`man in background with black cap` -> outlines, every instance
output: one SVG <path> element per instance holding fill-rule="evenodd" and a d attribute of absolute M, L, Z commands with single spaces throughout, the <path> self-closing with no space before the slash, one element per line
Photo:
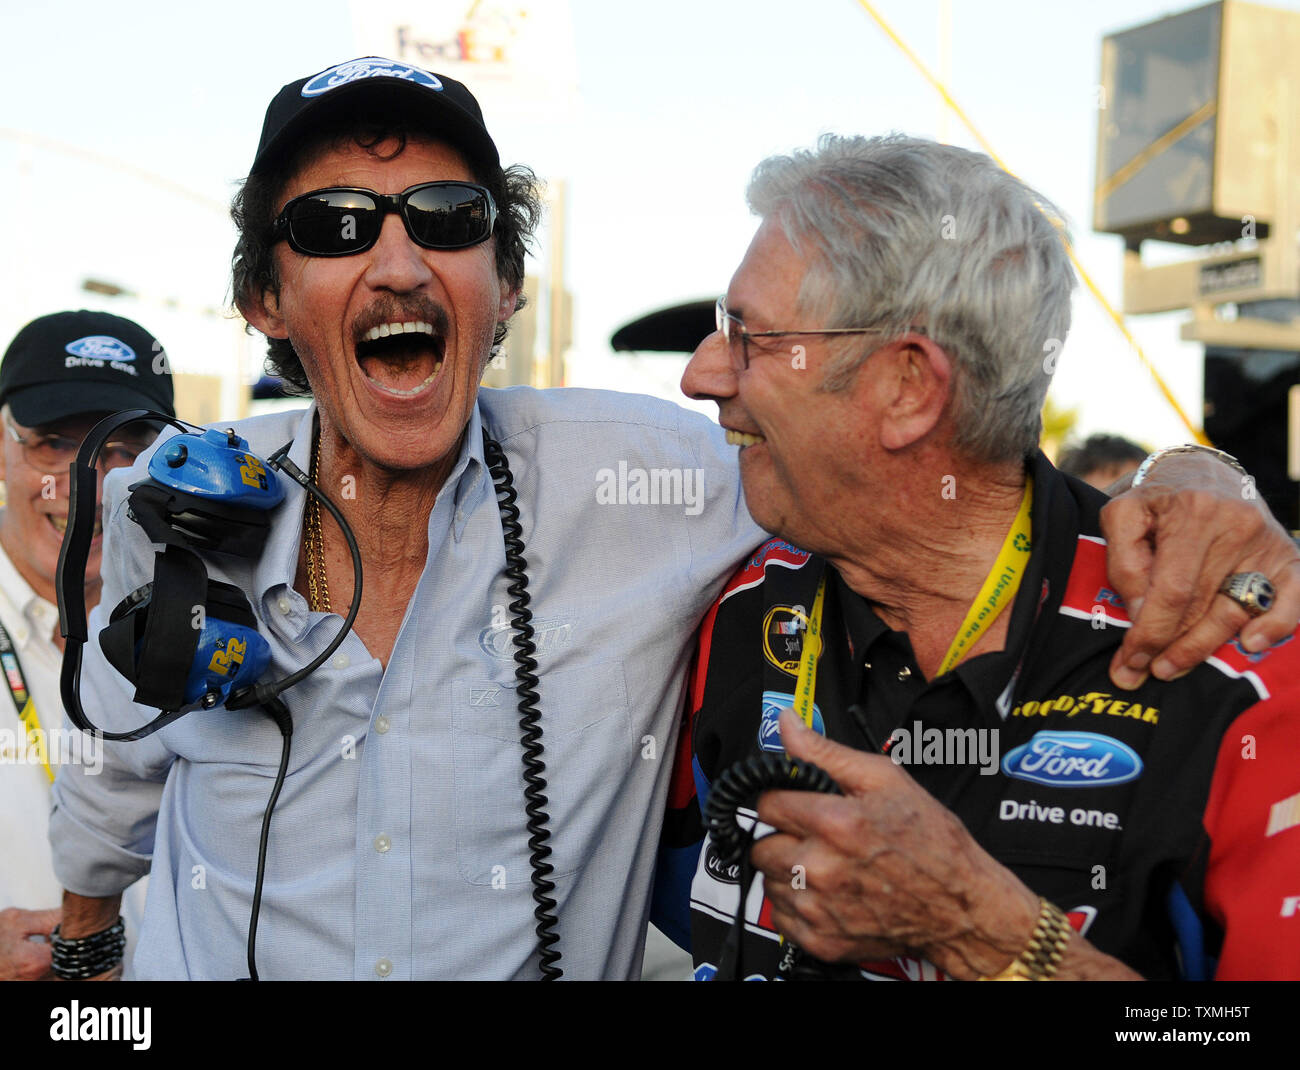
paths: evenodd
<path fill-rule="evenodd" d="M 4 507 L 0 514 L 0 656 L 8 698 L 0 697 L 0 968 L 0 980 L 44 977 L 50 969 L 49 943 L 28 938 L 47 935 L 59 921 L 60 884 L 54 875 L 47 833 L 51 782 L 62 754 L 49 741 L 63 723 L 58 677 L 63 646 L 56 605 L 55 574 L 68 512 L 69 466 L 85 433 L 109 411 L 145 407 L 173 414 L 173 386 L 161 347 L 149 333 L 130 320 L 100 312 L 72 311 L 43 316 L 31 322 L 15 336 L 0 365 L 0 473 L 5 485 Z M 155 436 L 151 427 L 127 428 L 102 452 L 101 470 L 129 466 Z M 99 600 L 101 536 L 98 522 L 86 578 L 86 601 L 91 606 Z"/>
<path fill-rule="evenodd" d="M 288 458 L 332 497 L 356 533 L 366 589 L 353 629 L 326 664 L 283 692 L 295 726 L 289 764 L 270 831 L 253 975 L 269 978 L 626 978 L 637 974 L 691 635 L 728 574 L 765 537 L 746 512 L 733 453 L 716 424 L 664 401 L 596 390 L 479 390 L 482 373 L 521 299 L 525 248 L 540 211 L 532 172 L 502 165 L 474 97 L 459 82 L 395 61 L 368 56 L 284 85 L 268 108 L 255 161 L 232 211 L 240 233 L 233 263 L 234 297 L 248 321 L 269 339 L 270 364 L 287 384 L 315 396 L 312 409 L 246 421 L 235 428 L 263 458 L 289 441 Z M 245 975 L 260 829 L 282 746 L 275 724 L 247 710 L 193 712 L 144 740 L 106 746 L 102 776 L 60 775 L 50 829 L 65 896 L 61 938 L 94 945 L 115 920 L 119 890 L 152 865 L 149 909 L 133 971 L 141 978 L 230 979 Z M 247 593 L 278 679 L 305 665 L 334 639 L 354 591 L 351 559 L 338 528 L 291 483 L 258 561 L 209 558 L 208 574 Z M 151 578 L 153 547 L 127 516 L 119 479 L 105 491 L 105 528 L 112 547 L 100 610 Z M 83 669 L 83 697 L 90 719 L 110 731 L 136 730 L 147 719 L 92 637 Z M 531 634 L 536 662 L 519 650 Z"/>

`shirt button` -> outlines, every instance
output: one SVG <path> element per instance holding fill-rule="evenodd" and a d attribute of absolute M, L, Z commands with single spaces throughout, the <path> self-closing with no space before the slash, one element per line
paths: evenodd
<path fill-rule="evenodd" d="M 391 848 L 391 838 L 386 834 L 381 834 L 374 839 L 374 846 L 377 852 L 381 853 L 385 853 Z"/>
<path fill-rule="evenodd" d="M 285 597 L 280 597 L 277 603 L 278 608 L 283 615 L 288 615 L 292 609 L 289 600 Z"/>
<path fill-rule="evenodd" d="M 375 972 L 379 977 L 384 978 L 388 977 L 392 971 L 392 962 L 387 958 L 380 958 L 375 965 Z"/>
<path fill-rule="evenodd" d="M 872 666 L 871 661 L 864 661 L 863 666 L 864 670 L 871 670 Z"/>
<path fill-rule="evenodd" d="M 349 664 L 349 659 L 347 655 L 342 653 L 337 653 L 332 660 L 333 668 L 340 669 L 346 668 Z"/>
<path fill-rule="evenodd" d="M 375 725 L 375 729 L 378 734 L 386 734 L 390 728 L 390 720 L 385 716 L 382 715 L 376 718 Z"/>
<path fill-rule="evenodd" d="M 455 520 L 457 524 L 462 524 L 465 519 L 465 515 L 462 509 L 457 509 L 455 515 Z"/>

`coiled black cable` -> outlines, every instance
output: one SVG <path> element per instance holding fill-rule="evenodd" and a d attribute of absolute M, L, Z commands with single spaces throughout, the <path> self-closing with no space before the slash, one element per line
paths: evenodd
<path fill-rule="evenodd" d="M 794 760 L 784 753 L 763 752 L 735 763 L 722 774 L 711 788 L 704 812 L 706 825 L 724 865 L 734 865 L 740 862 L 751 838 L 749 833 L 741 829 L 737 821 L 737 808 L 755 809 L 759 795 L 768 790 L 802 790 L 834 794 L 842 794 L 837 784 L 824 770 L 812 764 Z"/>
<path fill-rule="evenodd" d="M 506 567 L 514 636 L 519 719 L 523 758 L 528 839 L 540 971 L 544 980 L 558 980 L 564 975 L 559 963 L 556 902 L 552 895 L 557 885 L 549 879 L 554 867 L 546 860 L 550 857 L 548 803 L 540 719 L 536 650 L 527 587 L 525 551 L 512 476 L 502 447 L 483 430 L 484 450 L 496 489 L 505 545 Z"/>
<path fill-rule="evenodd" d="M 843 794 L 835 782 L 821 767 L 791 759 L 788 755 L 765 752 L 739 761 L 728 768 L 712 786 L 702 815 L 723 866 L 738 865 L 740 870 L 737 908 L 717 964 L 714 980 L 738 980 L 744 978 L 743 957 L 745 909 L 756 874 L 749 852 L 757 825 L 749 830 L 741 829 L 737 819 L 738 808 L 756 810 L 759 796 L 767 790 L 802 790 L 837 795 Z M 788 944 L 783 969 L 793 969 L 803 957 L 799 950 Z M 822 964 L 810 959 L 811 972 L 816 973 Z"/>

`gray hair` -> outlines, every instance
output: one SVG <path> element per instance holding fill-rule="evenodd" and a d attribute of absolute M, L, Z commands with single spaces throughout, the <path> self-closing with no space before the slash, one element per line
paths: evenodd
<path fill-rule="evenodd" d="M 902 135 L 870 138 L 823 135 L 815 150 L 768 158 L 755 169 L 747 194 L 751 209 L 763 218 L 777 217 L 793 247 L 813 259 L 798 296 L 800 308 L 827 316 L 827 327 L 880 327 L 887 338 L 897 338 L 919 324 L 956 364 L 954 408 L 955 447 L 979 460 L 1002 463 L 1035 451 L 1041 430 L 1040 412 L 1071 317 L 1071 295 L 1075 282 L 1059 213 L 1051 203 L 982 154 Z M 833 390 L 846 386 L 874 346 L 848 345 L 829 363 L 824 387 Z"/>

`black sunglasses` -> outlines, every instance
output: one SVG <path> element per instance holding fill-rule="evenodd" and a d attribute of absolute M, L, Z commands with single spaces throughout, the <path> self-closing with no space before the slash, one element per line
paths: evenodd
<path fill-rule="evenodd" d="M 354 255 L 369 250 L 378 240 L 385 216 L 392 211 L 400 214 L 410 239 L 424 248 L 447 250 L 464 248 L 479 244 L 491 236 L 498 211 L 488 189 L 469 182 L 439 181 L 415 185 L 396 195 L 386 195 L 362 188 L 332 187 L 309 192 L 289 201 L 273 224 L 272 240 L 287 240 L 292 250 L 308 256 L 331 257 Z"/>

